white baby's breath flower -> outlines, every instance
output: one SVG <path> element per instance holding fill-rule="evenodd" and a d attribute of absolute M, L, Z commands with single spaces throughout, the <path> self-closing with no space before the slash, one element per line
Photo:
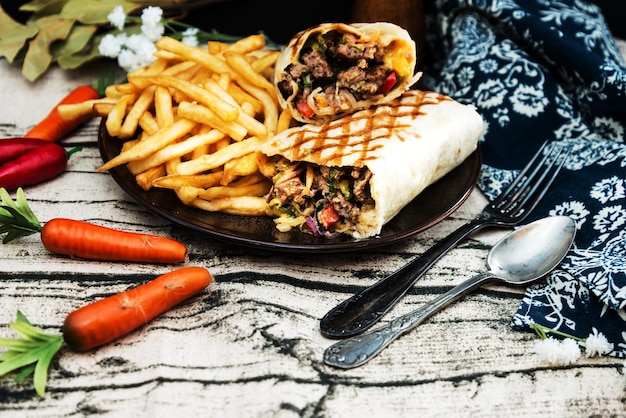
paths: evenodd
<path fill-rule="evenodd" d="M 199 43 L 197 37 L 199 30 L 198 28 L 187 28 L 186 30 L 181 33 L 182 37 L 181 41 L 182 43 L 193 47 L 198 46 Z"/>
<path fill-rule="evenodd" d="M 561 341 L 562 353 L 561 358 L 562 364 L 571 364 L 577 361 L 581 354 L 581 350 L 579 344 L 574 339 L 566 338 Z"/>
<path fill-rule="evenodd" d="M 115 27 L 120 30 L 124 28 L 126 17 L 126 15 L 122 6 L 120 5 L 114 7 L 114 9 L 107 16 L 108 21 Z"/>
<path fill-rule="evenodd" d="M 127 38 L 118 57 L 118 64 L 127 71 L 131 71 L 138 68 L 149 64 L 157 58 L 154 55 L 156 48 L 154 44 L 143 34 L 133 34 Z"/>
<path fill-rule="evenodd" d="M 585 348 L 585 353 L 587 357 L 591 357 L 595 355 L 599 356 L 610 353 L 613 349 L 614 345 L 608 341 L 604 334 L 600 332 L 594 327 L 591 334 L 587 337 L 584 344 Z"/>
<path fill-rule="evenodd" d="M 568 338 L 560 341 L 552 337 L 548 337 L 537 341 L 535 347 L 536 352 L 542 360 L 555 365 L 567 365 L 575 362 L 581 356 L 580 348 L 577 342 Z"/>
<path fill-rule="evenodd" d="M 164 26 L 162 22 L 162 16 L 163 10 L 159 7 L 150 6 L 143 9 L 141 16 L 142 23 L 141 28 L 143 34 L 149 39 L 153 42 L 155 42 L 160 39 L 163 35 L 165 30 Z"/>
<path fill-rule="evenodd" d="M 139 61 L 136 54 L 131 50 L 127 49 L 123 49 L 120 53 L 117 58 L 119 66 L 128 72 L 140 67 Z"/>
<path fill-rule="evenodd" d="M 124 44 L 125 33 L 124 35 L 123 33 L 118 35 L 106 34 L 101 40 L 98 46 L 99 53 L 106 57 L 112 58 L 116 58 L 120 53 L 122 49 L 122 45 Z"/>

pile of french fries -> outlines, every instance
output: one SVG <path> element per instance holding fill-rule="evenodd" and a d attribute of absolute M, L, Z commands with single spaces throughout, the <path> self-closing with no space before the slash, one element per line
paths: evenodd
<path fill-rule="evenodd" d="M 78 106 L 69 105 L 60 111 L 64 117 L 71 117 L 88 107 L 93 114 L 106 118 L 106 128 L 111 137 L 124 141 L 120 153 L 97 169 L 102 172 L 124 164 L 135 177 L 138 185 L 145 190 L 155 187 L 172 189 L 183 203 L 208 211 L 250 216 L 266 215 L 266 202 L 264 197 L 271 188 L 271 181 L 261 174 L 263 159 L 258 150 L 261 144 L 275 134 L 289 127 L 292 121 L 289 110 L 280 110 L 271 78 L 279 51 L 266 49 L 264 36 L 252 35 L 234 43 L 210 42 L 203 48 L 189 46 L 167 36 L 157 42 L 156 62 L 127 74 L 127 83 L 108 86 L 104 98 Z"/>

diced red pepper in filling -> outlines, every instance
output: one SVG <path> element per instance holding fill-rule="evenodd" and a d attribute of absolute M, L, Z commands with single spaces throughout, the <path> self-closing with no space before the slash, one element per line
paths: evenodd
<path fill-rule="evenodd" d="M 323 227 L 327 229 L 334 224 L 339 221 L 339 216 L 338 214 L 332 205 L 328 205 L 322 209 L 318 214 L 318 219 L 320 223 Z"/>
<path fill-rule="evenodd" d="M 310 107 L 306 101 L 298 101 L 296 105 L 297 108 L 304 117 L 309 118 L 313 116 L 314 114 L 314 110 Z"/>
<path fill-rule="evenodd" d="M 385 94 L 389 92 L 393 87 L 396 84 L 397 80 L 395 72 L 391 72 L 379 89 L 378 92 L 380 94 Z"/>

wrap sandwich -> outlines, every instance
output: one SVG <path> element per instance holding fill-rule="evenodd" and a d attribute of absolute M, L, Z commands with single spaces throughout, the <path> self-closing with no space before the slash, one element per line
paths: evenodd
<path fill-rule="evenodd" d="M 282 51 L 276 63 L 274 78 L 279 103 L 283 109 L 289 109 L 296 120 L 305 123 L 321 124 L 370 106 L 388 102 L 398 97 L 419 79 L 421 73 L 414 74 L 417 57 L 416 45 L 406 30 L 392 23 L 378 22 L 349 24 L 337 23 L 326 23 L 299 32 Z"/>
<path fill-rule="evenodd" d="M 428 186 L 435 182 L 459 165 L 477 149 L 478 140 L 483 131 L 483 121 L 473 106 L 462 104 L 438 93 L 409 90 L 393 102 L 371 107 L 322 125 L 307 124 L 290 128 L 277 134 L 261 147 L 260 166 L 264 175 L 272 179 L 273 186 L 268 195 L 268 210 L 280 232 L 286 232 L 294 228 L 320 236 L 332 237 L 343 233 L 358 239 L 379 235 L 383 226 Z"/>

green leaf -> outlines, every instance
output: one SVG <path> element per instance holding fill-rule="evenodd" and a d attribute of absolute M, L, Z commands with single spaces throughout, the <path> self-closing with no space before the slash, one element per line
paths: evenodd
<path fill-rule="evenodd" d="M 75 69 L 86 63 L 97 59 L 102 58 L 98 48 L 100 41 L 105 34 L 100 34 L 93 37 L 89 46 L 83 50 L 73 53 L 60 55 L 56 60 L 60 67 L 64 69 Z"/>
<path fill-rule="evenodd" d="M 7 233 L 3 240 L 5 244 L 15 239 L 36 233 L 41 231 L 41 224 L 28 205 L 25 195 L 22 188 L 18 188 L 16 192 L 16 202 L 12 200 L 6 189 L 0 187 L 0 235 Z"/>
<path fill-rule="evenodd" d="M 34 38 L 39 30 L 37 27 L 23 25 L 15 21 L 0 7 L 0 57 L 5 57 L 9 63 L 13 63 L 19 53 L 23 50 L 28 40 Z"/>
<path fill-rule="evenodd" d="M 104 24 L 108 23 L 107 17 L 116 6 L 122 6 L 124 10 L 127 14 L 134 10 L 142 7 L 141 5 L 125 0 L 105 0 L 95 1 L 73 0 L 68 0 L 61 12 L 61 17 L 67 19 L 74 19 L 86 24 Z"/>
<path fill-rule="evenodd" d="M 23 352 L 28 350 L 33 347 L 28 341 L 4 338 L 0 338 L 0 346 L 8 348 L 16 352 Z M 0 356 L 0 361 L 6 360 L 6 359 L 12 352 L 7 351 Z"/>
<path fill-rule="evenodd" d="M 20 322 L 24 323 L 31 324 L 30 322 L 21 311 L 18 310 L 17 313 L 16 322 Z"/>
<path fill-rule="evenodd" d="M 51 52 L 53 59 L 66 55 L 69 55 L 81 52 L 88 44 L 97 30 L 97 25 L 84 25 L 77 22 L 72 28 L 64 43 L 52 43 Z"/>
<path fill-rule="evenodd" d="M 23 367 L 19 372 L 15 378 L 15 381 L 19 383 L 26 379 L 29 375 L 33 374 L 33 373 L 35 369 L 35 364 L 31 364 Z"/>
<path fill-rule="evenodd" d="M 52 61 L 52 57 L 50 53 L 50 45 L 55 41 L 65 39 L 71 31 L 74 21 L 60 18 L 58 15 L 51 15 L 37 20 L 36 24 L 40 29 L 39 33 L 31 42 L 27 51 L 22 68 L 22 74 L 27 80 L 32 81 L 36 79 L 47 70 Z"/>
<path fill-rule="evenodd" d="M 63 344 L 63 338 L 60 336 L 55 336 L 56 338 L 50 340 L 47 347 L 41 349 L 39 359 L 35 365 L 33 377 L 33 381 L 36 392 L 40 397 L 44 397 L 48 371 L 52 360 Z"/>
<path fill-rule="evenodd" d="M 31 23 L 44 16 L 59 14 L 66 0 L 35 0 L 20 6 L 20 11 L 26 12 L 30 12 L 33 14 L 28 18 L 27 23 Z"/>
<path fill-rule="evenodd" d="M 41 397 L 45 397 L 47 375 L 51 362 L 63 344 L 63 336 L 47 333 L 35 327 L 18 311 L 16 321 L 9 324 L 12 329 L 22 335 L 23 339 L 0 339 L 0 345 L 8 349 L 0 357 L 0 376 L 17 371 L 16 381 L 21 381 L 32 374 L 36 393 Z"/>

